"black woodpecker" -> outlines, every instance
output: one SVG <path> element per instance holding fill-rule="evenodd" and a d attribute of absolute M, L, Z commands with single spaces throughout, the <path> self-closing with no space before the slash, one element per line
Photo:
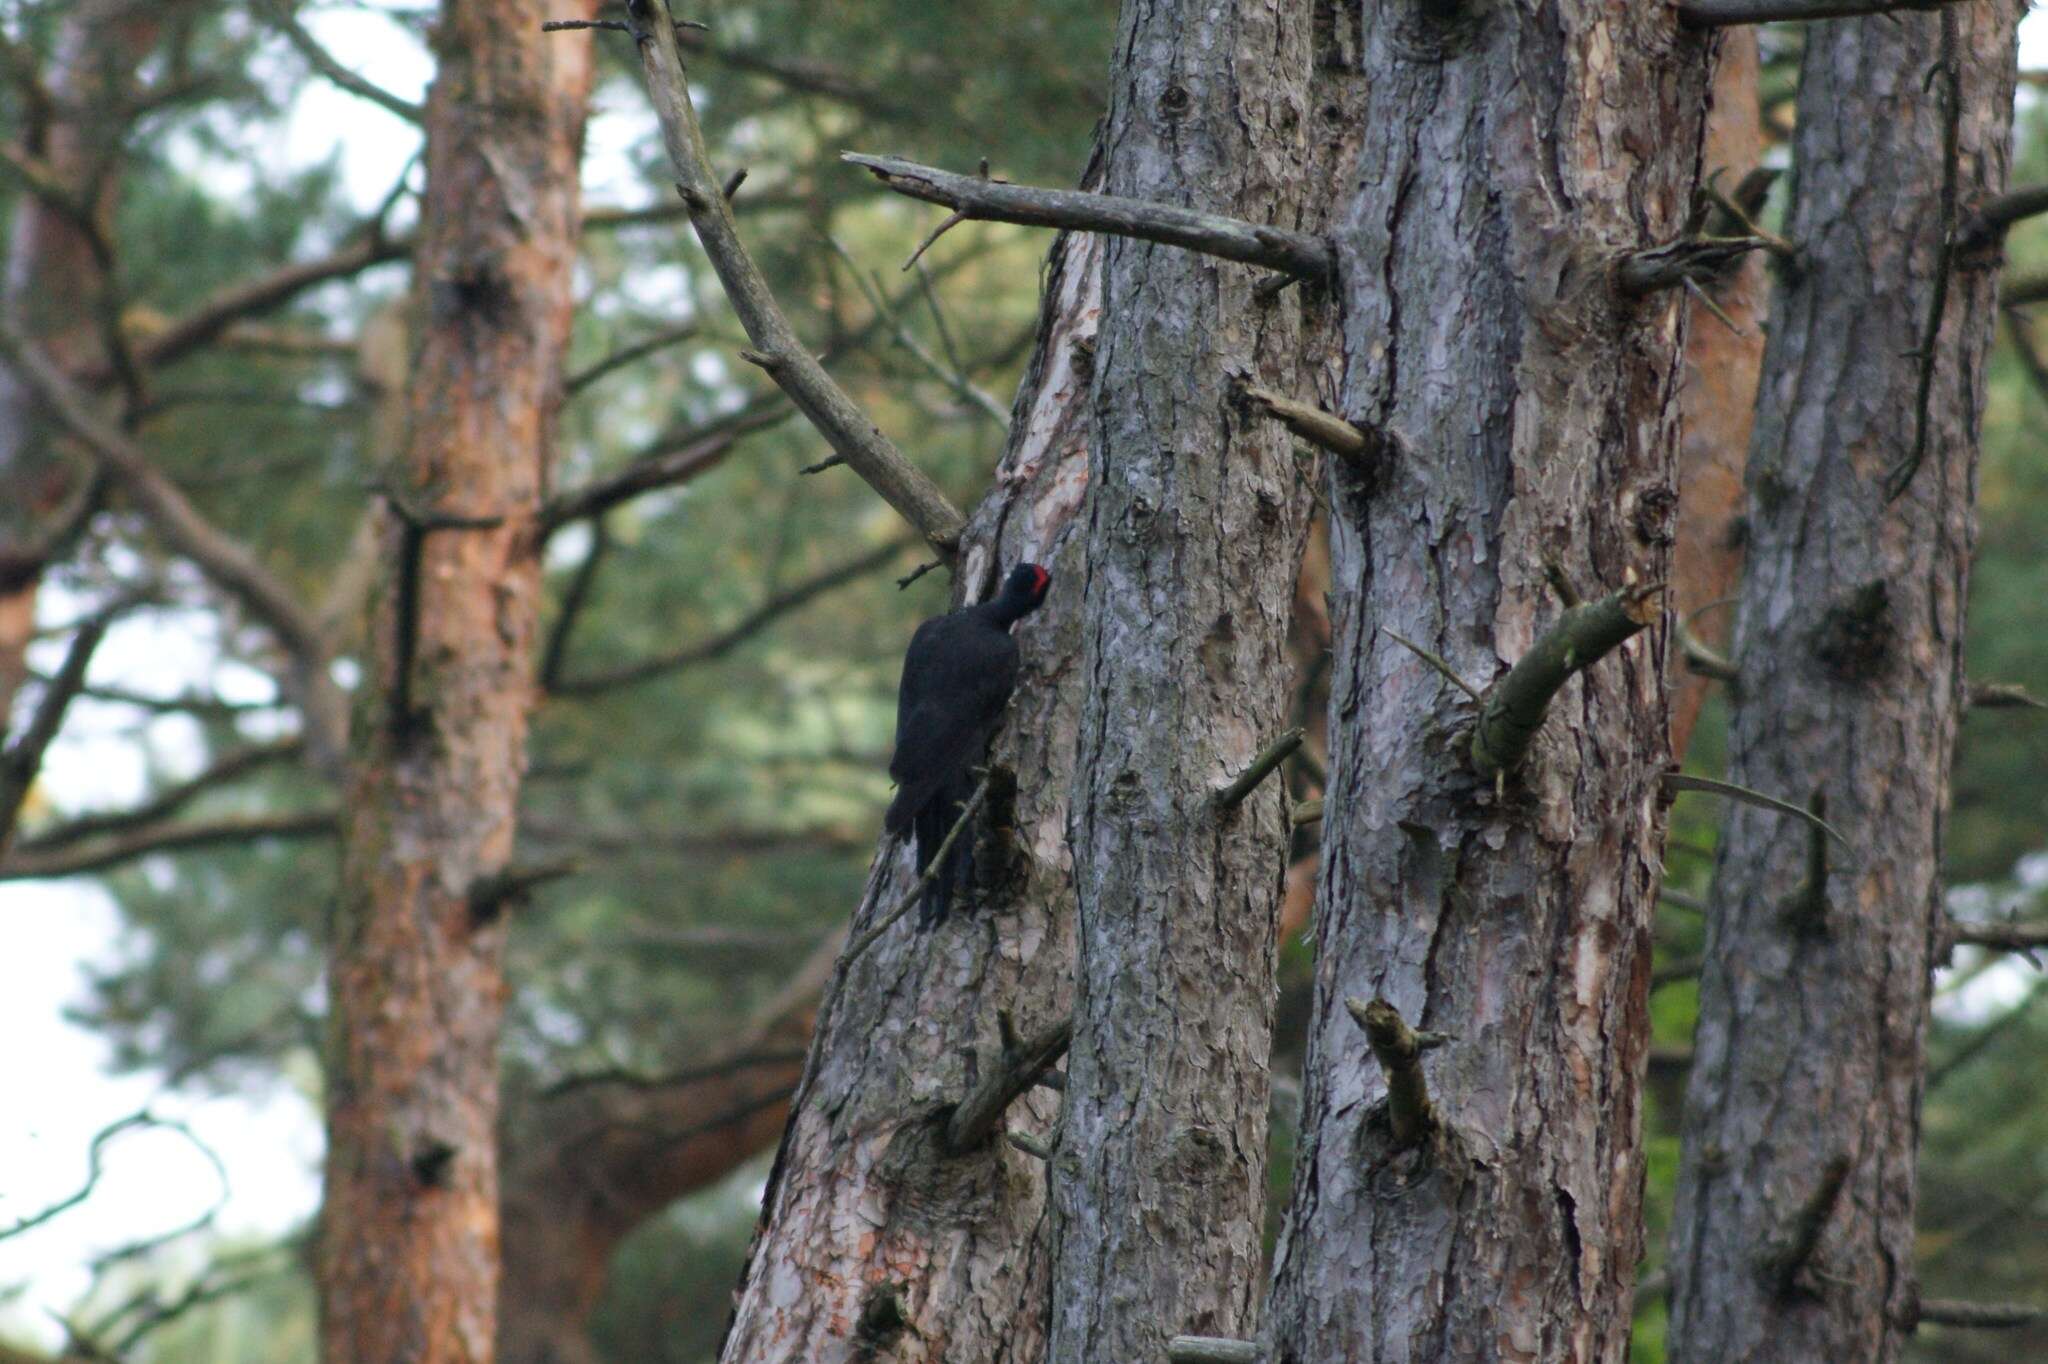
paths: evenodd
<path fill-rule="evenodd" d="M 899 789 L 885 817 L 885 829 L 893 836 L 914 829 L 918 869 L 926 868 L 975 790 L 974 766 L 981 760 L 1017 681 L 1021 656 L 1010 627 L 1043 604 L 1051 578 L 1045 567 L 1023 562 L 1012 569 L 994 599 L 927 620 L 915 631 L 906 655 L 899 692 L 898 726 L 890 773 Z M 964 831 L 923 893 L 919 926 L 928 928 L 942 920 L 956 891 L 964 892 L 973 882 L 972 833 Z"/>

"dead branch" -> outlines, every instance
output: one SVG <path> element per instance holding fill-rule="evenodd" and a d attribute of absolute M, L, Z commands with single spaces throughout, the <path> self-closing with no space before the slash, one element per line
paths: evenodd
<path fill-rule="evenodd" d="M 89 839 L 117 835 L 154 825 L 176 814 L 196 798 L 262 767 L 297 759 L 305 750 L 304 739 L 293 737 L 262 743 L 252 744 L 227 751 L 194 776 L 165 788 L 143 803 L 130 809 L 87 813 L 39 830 L 20 844 L 24 851 L 46 852 L 78 844 Z"/>
<path fill-rule="evenodd" d="M 965 519 L 934 483 L 885 436 L 804 347 L 740 239 L 731 206 L 722 191 L 691 104 L 673 27 L 664 5 L 652 0 L 627 0 L 649 90 L 659 116 L 668 153 L 679 178 L 677 189 L 699 238 L 756 350 L 742 354 L 765 369 L 825 438 L 871 486 L 936 547 L 950 556 Z"/>
<path fill-rule="evenodd" d="M 1236 778 L 1215 794 L 1214 800 L 1218 809 L 1229 809 L 1241 804 L 1261 782 L 1302 746 L 1306 735 L 1305 729 L 1297 727 L 1283 733 L 1262 749 Z"/>
<path fill-rule="evenodd" d="M 1334 258 L 1327 243 L 1313 235 L 1151 201 L 1086 192 L 1015 185 L 981 176 L 959 175 L 898 158 L 847 152 L 840 159 L 868 170 L 891 189 L 920 200 L 950 207 L 959 220 L 1010 222 L 1023 225 L 1103 233 L 1157 242 L 1279 271 L 1288 276 L 1321 280 L 1330 276 Z"/>
<path fill-rule="evenodd" d="M 645 681 L 722 658 L 779 619 L 820 596 L 876 570 L 898 557 L 912 542 L 900 540 L 888 543 L 827 569 L 805 581 L 776 594 L 726 630 L 672 652 L 582 676 L 559 678 L 550 689 L 550 695 L 569 697 L 591 696 Z"/>
<path fill-rule="evenodd" d="M 46 689 L 26 730 L 0 754 L 0 857 L 6 853 L 22 805 L 38 774 L 46 751 L 61 728 L 67 709 L 82 687 L 91 658 L 103 638 L 107 621 L 97 616 L 84 622 L 74 634 L 64 661 Z"/>
<path fill-rule="evenodd" d="M 1681 23 L 1688 27 L 1701 28 L 1742 24 L 1813 21 L 1826 19 L 1935 9 L 1962 0 L 1683 0 L 1678 9 Z"/>
<path fill-rule="evenodd" d="M 1345 1000 L 1346 1008 L 1363 1032 L 1387 1080 L 1389 1125 L 1395 1150 L 1406 1150 L 1424 1141 L 1436 1125 L 1437 1120 L 1421 1065 L 1422 1043 L 1392 1004 L 1379 997 L 1369 1002 L 1351 996 Z"/>
<path fill-rule="evenodd" d="M 283 0 L 266 0 L 256 8 L 265 20 L 282 35 L 319 75 L 340 89 L 376 104 L 406 121 L 416 125 L 424 122 L 424 107 L 404 99 L 376 85 L 338 61 L 298 20 L 291 6 Z"/>
<path fill-rule="evenodd" d="M 1572 675 L 1589 667 L 1644 628 L 1654 618 L 1659 587 L 1630 585 L 1597 601 L 1569 607 L 1488 692 L 1470 744 L 1473 763 L 1482 775 L 1499 779 L 1521 762 L 1541 725 L 1552 697 Z"/>
<path fill-rule="evenodd" d="M 331 810 L 311 811 L 176 822 L 132 831 L 115 838 L 45 850 L 22 845 L 0 862 L 0 881 L 49 878 L 98 872 L 148 854 L 255 842 L 267 839 L 298 839 L 335 836 L 338 832 L 338 812 Z"/>
<path fill-rule="evenodd" d="M 978 1148 L 1000 1124 L 1009 1105 L 1036 1084 L 1066 1054 L 1072 1038 L 1072 1017 L 1059 1021 L 1029 1039 L 1019 1040 L 1007 1011 L 999 1015 L 1000 1050 L 987 1072 L 952 1112 L 945 1130 L 945 1149 L 956 1155 Z"/>

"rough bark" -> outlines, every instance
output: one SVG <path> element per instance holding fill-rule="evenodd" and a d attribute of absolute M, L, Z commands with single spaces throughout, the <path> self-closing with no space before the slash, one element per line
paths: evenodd
<path fill-rule="evenodd" d="M 1044 1165 L 995 1133 L 980 1148 L 953 1156 L 942 1147 L 947 1119 L 999 1050 L 998 1010 L 1012 1010 L 1018 1032 L 1029 1036 L 1069 1011 L 1074 941 L 1066 814 L 1080 699 L 1078 599 L 1085 568 L 1078 514 L 1089 479 L 1089 373 L 1100 306 L 1100 238 L 1067 235 L 1053 246 L 1037 348 L 1016 406 L 1008 449 L 962 538 L 955 599 L 983 598 L 1011 563 L 1028 558 L 1051 567 L 1052 598 L 1016 631 L 1024 659 L 1020 681 L 991 752 L 992 795 L 975 831 L 981 886 L 974 903 L 926 933 L 905 921 L 874 942 L 828 991 L 721 1356 L 734 1364 L 828 1364 L 849 1359 L 1039 1361 L 1048 1281 Z M 907 847 L 884 843 L 853 925 L 857 932 L 898 902 L 917 876 Z M 1043 1089 L 1012 1105 L 1007 1127 L 1044 1137 L 1058 1106 Z"/>
<path fill-rule="evenodd" d="M 497 1106 L 504 917 L 472 902 L 472 890 L 509 864 L 533 679 L 540 568 L 535 520 L 546 486 L 568 329 L 578 220 L 577 163 L 592 56 L 587 36 L 543 36 L 541 0 L 447 0 L 435 40 L 441 67 L 428 101 L 427 188 L 413 290 L 420 341 L 411 372 L 409 440 L 385 476 L 384 564 L 372 604 L 369 661 L 353 719 L 342 881 L 330 959 L 327 1174 L 318 1269 L 323 1357 L 335 1364 L 491 1360 L 498 1280 Z"/>
<path fill-rule="evenodd" d="M 1469 761 L 1474 704 L 1387 631 L 1431 648 L 1474 685 L 1493 684 L 1562 614 L 1546 561 L 1587 596 L 1666 578 L 1674 495 L 1681 306 L 1672 294 L 1626 299 L 1614 282 L 1618 257 L 1678 235 L 1697 174 L 1708 49 L 1661 6 L 1569 0 L 1539 8 L 1403 2 L 1365 11 L 1363 148 L 1340 188 L 1350 202 L 1336 233 L 1347 367 L 1338 415 L 1397 438 L 1378 478 L 1332 470 L 1334 616 L 1330 773 L 1316 919 L 1317 969 L 1296 1174 L 1263 1335 L 1271 1360 L 1620 1360 L 1640 1239 L 1640 1087 L 1647 1044 L 1648 925 L 1663 825 L 1659 787 L 1667 734 L 1662 627 L 1643 633 L 1567 681 L 1525 762 L 1496 781 L 1479 779 Z M 1343 1002 L 1384 998 L 1410 1026 L 1452 1035 L 1422 1060 L 1438 1124 L 1422 1145 L 1397 1151 L 1384 1106 L 1385 1080 Z"/>
<path fill-rule="evenodd" d="M 1819 799 L 1850 847 L 1825 846 L 1814 878 L 1812 836 L 1798 824 L 1738 805 L 1723 828 L 1713 888 L 1671 1253 L 1673 1360 L 1897 1359 L 1917 1309 L 1912 1257 L 1916 1150 L 1931 959 L 1941 926 L 1939 867 L 1950 755 L 1964 690 L 1961 661 L 1984 369 L 1995 321 L 1996 261 L 1959 255 L 1949 281 L 1928 394 L 1926 459 L 1895 502 L 1886 485 L 1914 450 L 1921 344 L 1943 256 L 1944 106 L 1943 27 L 1951 24 L 1959 91 L 1957 211 L 2005 188 L 2020 5 L 1996 2 L 1809 28 L 1799 94 L 1792 226 L 1806 269 L 1776 295 L 1748 478 L 1750 538 L 1740 600 L 1728 778 L 1800 803 Z"/>
<path fill-rule="evenodd" d="M 1095 451 L 1089 499 L 1081 677 L 1085 678 L 1071 822 L 1079 932 L 1074 1044 L 1053 1181 L 1056 1221 L 1050 1360 L 1156 1359 L 1173 1334 L 1239 1334 L 1253 1323 L 1260 1284 L 1276 915 L 1289 832 L 1280 780 L 1269 779 L 1236 805 L 1217 796 L 1289 722 L 1288 627 L 1310 501 L 1289 433 L 1237 397 L 1246 382 L 1294 393 L 1305 375 L 1297 290 L 1260 296 L 1261 273 L 1184 250 L 1121 238 L 1108 242 L 1094 383 Z M 1298 227 L 1305 207 L 1312 7 L 1175 0 L 1124 6 L 1106 126 L 1109 193 Z"/>
<path fill-rule="evenodd" d="M 1690 298 L 1680 393 L 1679 508 L 1672 568 L 1672 608 L 1701 640 L 1718 648 L 1727 637 L 1732 613 L 1715 605 L 1733 596 L 1742 558 L 1742 474 L 1750 442 L 1758 378 L 1764 347 L 1763 323 L 1769 277 L 1764 253 L 1751 252 L 1723 277 L 1703 286 L 1722 316 L 1716 316 L 1696 298 Z M 1761 162 L 1763 143 L 1757 85 L 1759 55 L 1755 28 L 1741 27 L 1728 30 L 1719 40 L 1706 128 L 1705 175 L 1731 195 Z M 1675 660 L 1671 689 L 1671 746 L 1674 760 L 1682 758 L 1713 680 Z"/>

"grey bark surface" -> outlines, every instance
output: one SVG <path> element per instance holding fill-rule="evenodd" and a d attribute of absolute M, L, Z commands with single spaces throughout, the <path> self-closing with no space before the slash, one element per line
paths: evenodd
<path fill-rule="evenodd" d="M 827 993 L 721 1356 L 732 1364 L 823 1364 L 866 1359 L 1036 1362 L 1043 1352 L 1048 1253 L 1044 1164 L 1005 1140 L 1006 1128 L 1045 1137 L 1057 1111 L 1057 1095 L 1042 1088 L 1018 1100 L 980 1148 L 955 1156 L 944 1149 L 948 1119 L 1000 1053 L 999 1010 L 1011 1010 L 1018 1033 L 1031 1036 L 1069 1012 L 1074 948 L 1067 808 L 1080 695 L 1078 606 L 1085 548 L 1078 515 L 1089 479 L 1089 373 L 1100 306 L 1100 238 L 1072 235 L 1054 244 L 1036 351 L 1015 408 L 1010 441 L 990 492 L 962 532 L 956 601 L 985 598 L 1010 564 L 1027 559 L 1047 564 L 1054 579 L 1047 605 L 1016 629 L 1023 671 L 989 758 L 994 774 L 987 809 L 974 825 L 980 890 L 937 928 L 919 933 L 907 919 L 877 939 Z M 918 874 L 906 845 L 884 841 L 853 926 L 855 936 L 902 898 Z"/>
<path fill-rule="evenodd" d="M 1984 371 L 1995 319 L 1996 261 L 1958 256 L 1937 341 L 1926 459 L 1898 501 L 1886 501 L 1886 480 L 1914 446 L 1919 358 L 1942 240 L 1943 79 L 1928 80 L 1952 23 L 1960 85 L 1958 213 L 2005 188 L 2019 5 L 1998 3 L 1810 27 L 1801 79 L 1791 227 L 1808 267 L 1775 296 L 1748 477 L 1750 535 L 1739 603 L 1728 779 L 1803 804 L 1818 796 L 1851 847 L 1825 847 L 1825 877 L 1808 886 L 1809 835 L 1799 824 L 1744 806 L 1730 807 L 1715 871 L 1671 1253 L 1673 1361 L 1897 1359 L 1917 1308 L 1912 1256 L 1915 1166 L 1931 961 L 1941 927 L 1939 867 L 1947 776 L 1964 685 L 1960 666 Z M 1794 1262 L 1801 1215 L 1845 1160 L 1847 1180 L 1820 1213 L 1810 1257 Z"/>
<path fill-rule="evenodd" d="M 1104 311 L 1094 375 L 1095 458 L 1089 487 L 1080 734 L 1070 826 L 1078 917 L 1075 1032 L 1053 1178 L 1056 1236 L 1048 1361 L 1159 1360 L 1172 1334 L 1240 1334 L 1253 1323 L 1260 1284 L 1276 915 L 1288 833 L 1279 781 L 1269 780 L 1236 806 L 1216 796 L 1289 722 L 1288 625 L 1310 501 L 1289 433 L 1240 399 L 1246 381 L 1293 391 L 1304 372 L 1298 290 L 1260 297 L 1261 272 L 1163 245 L 1118 238 L 1105 246 Z M 1298 227 L 1305 203 L 1312 6 L 1239 4 L 1232 0 L 1155 0 L 1123 7 L 1105 135 L 1109 193 Z"/>
<path fill-rule="evenodd" d="M 1551 560 L 1586 598 L 1665 579 L 1672 531 L 1681 309 L 1676 295 L 1624 298 L 1614 276 L 1622 254 L 1674 238 L 1685 219 L 1699 160 L 1708 42 L 1680 32 L 1668 7 L 1576 0 L 1541 6 L 1444 6 L 1411 0 L 1364 11 L 1362 149 L 1337 188 L 1349 205 L 1335 233 L 1347 363 L 1338 416 L 1392 435 L 1397 453 L 1371 482 L 1339 466 L 1331 472 L 1334 645 L 1315 986 L 1296 1171 L 1261 1338 L 1271 1361 L 1621 1360 L 1640 1239 L 1640 1090 L 1648 1040 L 1649 919 L 1664 825 L 1658 778 L 1666 756 L 1665 626 L 1646 630 L 1564 684 L 1526 757 L 1497 782 L 1480 778 L 1469 760 L 1475 704 L 1386 631 L 1433 649 L 1474 686 L 1494 685 L 1564 610 L 1545 578 Z M 1343 1002 L 1383 997 L 1411 1026 L 1452 1035 L 1421 1059 L 1438 1127 L 1422 1146 L 1397 1151 L 1385 1108 L 1385 1079 Z"/>

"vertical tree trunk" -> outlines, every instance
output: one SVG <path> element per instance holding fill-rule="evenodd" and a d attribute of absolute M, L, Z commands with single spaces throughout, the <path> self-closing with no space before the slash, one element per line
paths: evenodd
<path fill-rule="evenodd" d="M 1703 641 L 1713 644 L 1725 639 L 1731 613 L 1719 605 L 1733 595 L 1741 564 L 1742 474 L 1749 446 L 1764 345 L 1763 322 L 1769 289 L 1765 255 L 1752 251 L 1722 277 L 1703 285 L 1720 317 L 1690 296 L 1680 392 L 1679 510 L 1672 564 L 1672 608 Z M 1756 29 L 1738 26 L 1719 37 L 1706 130 L 1705 175 L 1731 196 L 1762 161 L 1763 143 L 1757 85 L 1759 57 Z M 1712 679 L 1675 660 L 1671 689 L 1671 747 L 1675 759 L 1683 757 Z"/>
<path fill-rule="evenodd" d="M 1156 244 L 1118 239 L 1105 246 L 1104 309 L 1093 387 L 1096 451 L 1089 495 L 1080 735 L 1071 826 L 1079 922 L 1075 1033 L 1053 1191 L 1058 1217 L 1049 1359 L 1153 1360 L 1172 1333 L 1237 1334 L 1252 1324 L 1260 1285 L 1276 912 L 1288 832 L 1280 780 L 1269 780 L 1231 808 L 1215 797 L 1286 725 L 1290 666 L 1285 649 L 1309 501 L 1289 434 L 1244 406 L 1233 390 L 1248 380 L 1291 393 L 1305 372 L 1297 290 L 1259 296 L 1260 272 Z M 1297 227 L 1304 207 L 1312 7 L 1172 0 L 1124 6 L 1106 132 L 1109 192 Z"/>
<path fill-rule="evenodd" d="M 1099 238 L 1063 235 L 1053 247 L 1036 351 L 1018 400 L 1009 447 L 961 542 L 956 597 L 981 600 L 1011 563 L 1030 558 L 1050 566 L 1054 581 L 1048 605 L 1017 628 L 1024 666 L 1002 731 L 991 748 L 991 799 L 975 830 L 980 890 L 934 931 L 917 932 L 906 919 L 874 942 L 828 990 L 721 1355 L 730 1364 L 963 1361 L 1035 1364 L 1042 1356 L 1048 1281 L 1044 1163 L 1005 1141 L 1004 1126 L 1043 1137 L 1057 1105 L 1043 1090 L 1020 1099 L 986 1139 L 959 1153 L 946 1146 L 947 1121 L 970 1087 L 998 1062 L 1001 1012 L 1027 1037 L 1067 1017 L 1074 952 L 1071 877 L 1065 831 L 1081 687 L 1078 600 L 1087 565 L 1076 516 L 1089 480 L 1089 374 L 1101 301 Z M 909 891 L 916 874 L 909 848 L 885 842 L 854 922 L 855 937 Z"/>
<path fill-rule="evenodd" d="M 591 62 L 588 37 L 542 35 L 542 19 L 560 16 L 537 1 L 447 0 L 434 44 L 442 66 L 428 101 L 427 190 L 414 278 L 420 341 L 411 376 L 409 439 L 386 474 L 385 566 L 373 603 L 370 661 L 353 719 L 342 888 L 331 948 L 327 1175 L 319 1268 L 322 1356 L 333 1364 L 491 1360 L 498 1275 L 497 1094 L 505 922 L 491 889 L 509 863 L 533 684 L 532 646 L 540 589 L 535 514 L 545 490 L 568 326 L 578 218 L 577 165 Z"/>
<path fill-rule="evenodd" d="M 1944 77 L 1938 74 L 1948 24 L 1960 87 L 1955 190 L 1962 214 L 2006 184 L 2018 4 L 1994 3 L 1815 25 L 1807 31 L 1795 144 L 1796 195 L 1790 229 L 1806 267 L 1777 294 L 1749 470 L 1750 538 L 1740 599 L 1729 779 L 1796 802 L 1820 801 L 1849 846 L 1823 845 L 1796 823 L 1738 806 L 1724 827 L 1714 881 L 1672 1251 L 1674 1360 L 1896 1359 L 1917 1313 L 1912 1261 L 1916 1147 L 1932 952 L 1942 933 L 1939 869 L 1946 784 L 1962 691 L 1961 656 L 1984 367 L 1995 318 L 1995 252 L 1958 252 L 1936 341 L 1923 462 L 1895 501 L 1886 486 L 1914 452 L 1921 346 L 1943 252 Z"/>
<path fill-rule="evenodd" d="M 1391 634 L 1430 648 L 1475 685 L 1489 686 L 1560 618 L 1547 563 L 1589 596 L 1666 577 L 1673 519 L 1680 307 L 1671 293 L 1631 299 L 1615 283 L 1621 254 L 1672 238 L 1685 220 L 1700 152 L 1707 42 L 1677 30 L 1673 10 L 1615 0 L 1564 0 L 1534 8 L 1397 1 L 1365 11 L 1363 148 L 1344 184 L 1349 210 L 1336 232 L 1347 364 L 1341 413 L 1390 439 L 1374 468 L 1336 467 L 1332 500 L 1336 631 L 1315 993 L 1296 1174 L 1264 1333 L 1272 1360 L 1619 1360 L 1625 1350 L 1643 1174 L 1638 1103 L 1647 1039 L 1648 925 L 1663 823 L 1658 777 L 1667 752 L 1663 629 L 1624 645 L 1563 684 L 1527 758 L 1497 779 L 1474 769 L 1473 704 Z M 1378 996 L 1414 1025 L 1451 1034 L 1423 1060 L 1436 1118 L 1422 1144 L 1403 1149 L 1383 1098 L 1386 1083 L 1344 1001 Z"/>

